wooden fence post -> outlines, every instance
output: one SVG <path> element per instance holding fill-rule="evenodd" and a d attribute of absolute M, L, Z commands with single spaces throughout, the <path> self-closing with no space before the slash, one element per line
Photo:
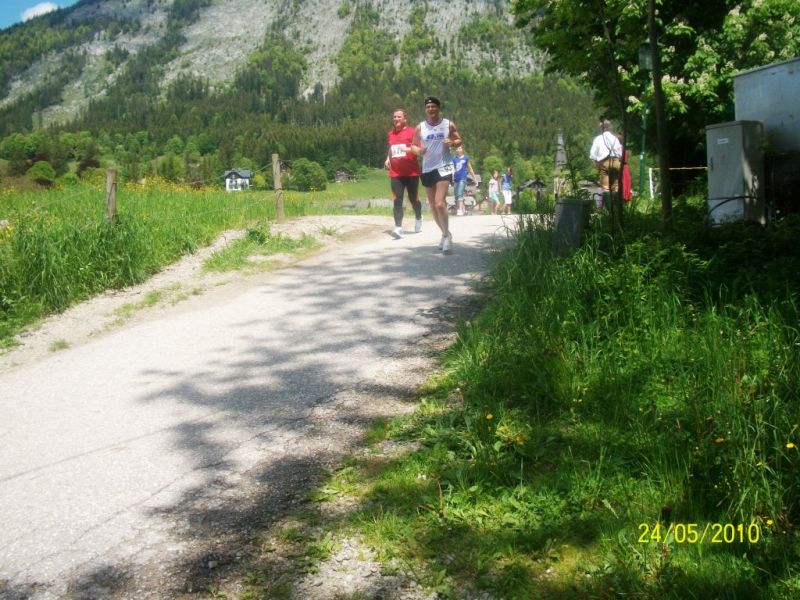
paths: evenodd
<path fill-rule="evenodd" d="M 106 220 L 113 223 L 117 221 L 117 174 L 115 169 L 108 169 L 106 179 Z"/>
<path fill-rule="evenodd" d="M 278 154 L 272 154 L 272 162 L 274 185 L 276 204 L 276 217 L 278 222 L 281 223 L 285 221 L 284 209 L 280 173 L 280 163 Z"/>

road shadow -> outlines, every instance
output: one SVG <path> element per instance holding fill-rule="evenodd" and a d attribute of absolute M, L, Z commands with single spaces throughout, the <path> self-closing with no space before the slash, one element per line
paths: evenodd
<path fill-rule="evenodd" d="M 256 292 L 264 307 L 264 319 L 242 316 L 222 324 L 209 323 L 208 328 L 225 327 L 212 351 L 198 357 L 191 373 L 168 367 L 142 369 L 140 379 L 166 381 L 139 397 L 143 406 L 186 405 L 203 409 L 204 416 L 177 423 L 168 430 L 171 450 L 192 463 L 194 478 L 174 499 L 143 508 L 148 519 L 168 526 L 170 539 L 183 548 L 178 556 L 133 563 L 108 563 L 74 575 L 67 586 L 69 598 L 132 598 L 148 590 L 161 598 L 208 592 L 226 574 L 241 572 L 246 557 L 255 550 L 256 535 L 303 505 L 309 492 L 351 451 L 373 419 L 394 417 L 400 405 L 413 406 L 415 389 L 433 367 L 461 321 L 472 317 L 484 303 L 485 284 L 482 276 L 497 255 L 492 249 L 507 242 L 505 232 L 484 232 L 458 244 L 453 255 L 445 256 L 434 245 L 419 247 L 394 246 L 368 262 L 359 253 L 344 251 L 313 258 L 278 274 Z M 36 596 L 35 585 L 7 582 L 0 595 L 14 600 Z M 382 288 L 393 288 L 390 295 L 374 293 Z M 250 465 L 244 473 L 237 471 L 242 463 Z M 263 448 L 262 458 L 252 455 Z"/>

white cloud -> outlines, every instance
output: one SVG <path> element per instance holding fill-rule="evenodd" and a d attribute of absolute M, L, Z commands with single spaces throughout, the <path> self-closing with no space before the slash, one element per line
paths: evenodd
<path fill-rule="evenodd" d="M 42 2 L 24 11 L 21 16 L 23 22 L 33 18 L 59 9 L 58 5 L 52 2 Z"/>

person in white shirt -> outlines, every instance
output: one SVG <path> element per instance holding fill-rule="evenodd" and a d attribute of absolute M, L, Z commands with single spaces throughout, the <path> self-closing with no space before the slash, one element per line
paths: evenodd
<path fill-rule="evenodd" d="M 426 190 L 428 201 L 434 220 L 441 230 L 442 237 L 438 247 L 448 255 L 452 250 L 452 235 L 449 229 L 449 218 L 446 201 L 446 194 L 453 181 L 454 166 L 449 148 L 461 145 L 462 140 L 454 122 L 443 117 L 440 111 L 441 103 L 437 97 L 429 96 L 424 100 L 426 119 L 417 125 L 410 151 L 422 158 L 422 164 L 420 180 Z"/>
<path fill-rule="evenodd" d="M 590 158 L 599 172 L 600 185 L 603 191 L 603 205 L 610 208 L 611 194 L 619 192 L 621 158 L 623 151 L 620 141 L 611 131 L 611 121 L 603 120 L 600 124 L 600 133 L 594 138 L 590 152 Z"/>

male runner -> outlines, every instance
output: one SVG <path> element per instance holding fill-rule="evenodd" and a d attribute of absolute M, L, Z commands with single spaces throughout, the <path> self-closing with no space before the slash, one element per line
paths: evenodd
<path fill-rule="evenodd" d="M 417 125 L 410 151 L 422 157 L 422 173 L 420 179 L 425 189 L 433 217 L 443 234 L 439 246 L 444 253 L 450 253 L 452 249 L 452 236 L 449 230 L 449 217 L 446 202 L 446 196 L 454 171 L 450 148 L 461 144 L 462 140 L 457 130 L 455 123 L 443 117 L 440 111 L 441 103 L 437 97 L 429 96 L 424 100 L 426 119 Z"/>

